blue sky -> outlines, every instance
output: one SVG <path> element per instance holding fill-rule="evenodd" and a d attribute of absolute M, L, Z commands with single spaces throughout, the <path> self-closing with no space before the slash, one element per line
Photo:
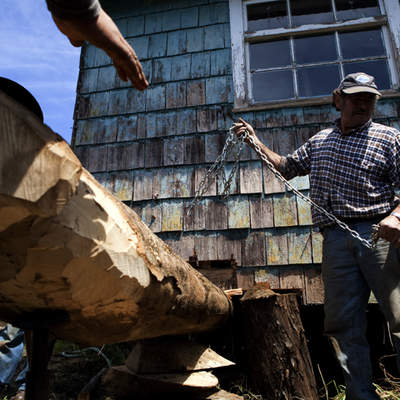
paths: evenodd
<path fill-rule="evenodd" d="M 35 97 L 43 110 L 45 123 L 62 136 L 70 143 L 73 123 L 73 111 L 79 66 L 80 48 L 73 47 L 65 36 L 60 33 L 53 22 L 45 4 L 45 0 L 1 0 L 0 27 L 0 76 L 14 80 L 29 90 Z"/>

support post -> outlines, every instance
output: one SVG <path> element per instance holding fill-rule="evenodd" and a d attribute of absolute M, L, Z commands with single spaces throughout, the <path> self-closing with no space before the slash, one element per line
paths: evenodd
<path fill-rule="evenodd" d="M 54 344 L 53 340 L 49 340 L 49 328 L 37 328 L 32 330 L 32 343 L 29 370 L 27 374 L 25 400 L 41 400 L 49 398 L 49 375 L 47 367 L 51 356 Z"/>
<path fill-rule="evenodd" d="M 21 314 L 20 319 L 11 320 L 12 324 L 24 330 L 24 339 L 26 348 L 29 367 L 26 377 L 26 381 L 25 400 L 43 400 L 49 398 L 49 379 L 48 366 L 53 350 L 55 339 L 50 330 L 56 326 L 65 323 L 69 321 L 69 315 L 63 310 L 39 310 L 35 312 Z"/>

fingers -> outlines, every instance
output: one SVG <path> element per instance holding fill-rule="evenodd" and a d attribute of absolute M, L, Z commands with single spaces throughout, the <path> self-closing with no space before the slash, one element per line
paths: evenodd
<path fill-rule="evenodd" d="M 382 232 L 379 229 L 378 235 L 382 238 L 386 240 L 392 244 L 397 248 L 400 247 L 400 234 L 399 236 L 398 232 L 388 231 L 386 230 Z"/>
<path fill-rule="evenodd" d="M 379 225 L 378 236 L 388 241 L 393 244 L 396 248 L 400 247 L 400 226 L 399 222 L 396 217 L 389 216 L 383 219 Z"/>
<path fill-rule="evenodd" d="M 255 131 L 254 130 L 252 126 L 247 122 L 241 118 L 239 118 L 237 123 L 234 123 L 233 126 L 235 133 L 239 135 L 244 134 L 244 132 L 247 132 L 253 139 L 253 141 L 256 137 Z"/>
<path fill-rule="evenodd" d="M 139 90 L 143 90 L 147 88 L 149 84 L 142 69 L 142 67 L 138 59 L 132 61 L 131 65 L 129 66 L 127 74 L 129 79 L 135 87 L 135 88 Z"/>
<path fill-rule="evenodd" d="M 104 51 L 110 56 L 120 78 L 124 81 L 130 80 L 135 88 L 139 90 L 145 90 L 149 85 L 139 60 L 134 50 L 124 38 L 118 28 L 110 17 L 109 17 L 102 8 L 97 18 L 86 21 L 76 20 L 61 20 L 55 17 L 52 17 L 60 31 L 66 35 L 73 46 L 82 46 L 85 40 Z"/>
<path fill-rule="evenodd" d="M 126 81 L 129 79 L 134 87 L 139 90 L 143 90 L 147 88 L 149 84 L 146 78 L 144 73 L 140 62 L 136 55 L 134 50 L 124 38 L 120 35 L 119 39 L 116 43 L 116 46 L 108 51 L 108 53 L 112 60 L 117 70 L 119 76 L 121 80 Z"/>
<path fill-rule="evenodd" d="M 241 118 L 239 118 L 237 123 L 232 124 L 235 126 L 247 125 L 247 122 Z"/>
<path fill-rule="evenodd" d="M 119 77 L 122 81 L 127 82 L 128 80 L 128 78 L 124 70 L 118 65 L 114 62 L 114 65 L 117 71 Z"/>
<path fill-rule="evenodd" d="M 248 125 L 243 119 L 239 118 L 239 122 L 233 124 L 233 129 L 237 136 L 241 136 L 249 133 L 249 129 Z"/>
<path fill-rule="evenodd" d="M 241 127 L 234 129 L 234 130 L 237 135 L 241 135 L 247 133 L 245 132 L 249 132 L 248 131 L 246 127 Z"/>
<path fill-rule="evenodd" d="M 248 125 L 241 117 L 240 119 L 239 117 L 238 122 L 237 122 L 233 124 L 235 131 L 238 129 L 242 128 L 247 129 L 247 125 Z"/>
<path fill-rule="evenodd" d="M 138 90 L 143 90 L 147 88 L 149 84 L 145 76 L 140 63 L 138 59 L 134 59 L 131 55 L 125 55 L 125 57 L 111 57 L 116 68 L 119 76 L 121 80 L 126 81 L 129 79 L 134 87 Z"/>

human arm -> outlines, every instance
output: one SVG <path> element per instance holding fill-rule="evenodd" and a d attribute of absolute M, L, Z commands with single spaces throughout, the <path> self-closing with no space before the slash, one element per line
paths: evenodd
<path fill-rule="evenodd" d="M 393 209 L 391 214 L 383 219 L 379 224 L 378 236 L 392 243 L 396 248 L 400 247 L 400 203 Z M 386 158 L 389 162 L 387 167 L 389 179 L 394 188 L 400 188 L 400 133 L 396 130 L 394 130 L 395 134 L 393 143 L 388 148 L 386 154 Z"/>
<path fill-rule="evenodd" d="M 309 173 L 310 163 L 310 144 L 308 141 L 294 152 L 286 156 L 281 156 L 270 149 L 261 142 L 257 136 L 252 126 L 239 117 L 239 121 L 232 126 L 234 131 L 239 137 L 247 131 L 251 139 L 247 138 L 244 140 L 254 149 L 259 148 L 261 152 L 274 167 L 274 168 L 280 172 L 285 179 L 289 180 L 300 175 L 306 175 Z"/>
<path fill-rule="evenodd" d="M 67 36 L 73 46 L 80 47 L 87 41 L 106 52 L 111 58 L 121 80 L 125 81 L 130 80 L 135 88 L 142 91 L 148 87 L 148 83 L 145 76 L 140 62 L 134 50 L 124 38 L 118 28 L 113 21 L 101 7 L 97 1 L 90 0 L 80 1 L 61 1 L 47 0 L 48 7 L 52 14 L 54 22 L 60 31 Z M 68 13 L 68 3 L 74 4 L 79 3 L 83 4 L 82 8 L 76 7 L 71 7 L 72 11 Z M 63 12 L 58 11 L 61 3 Z"/>

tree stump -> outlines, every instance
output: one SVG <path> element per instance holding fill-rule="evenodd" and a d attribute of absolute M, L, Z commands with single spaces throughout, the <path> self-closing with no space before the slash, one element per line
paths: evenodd
<path fill-rule="evenodd" d="M 242 320 L 244 335 L 246 371 L 255 390 L 269 400 L 291 399 L 318 400 L 318 396 L 315 378 L 297 303 L 296 294 L 278 294 L 262 285 L 256 285 L 245 294 L 241 300 Z"/>

